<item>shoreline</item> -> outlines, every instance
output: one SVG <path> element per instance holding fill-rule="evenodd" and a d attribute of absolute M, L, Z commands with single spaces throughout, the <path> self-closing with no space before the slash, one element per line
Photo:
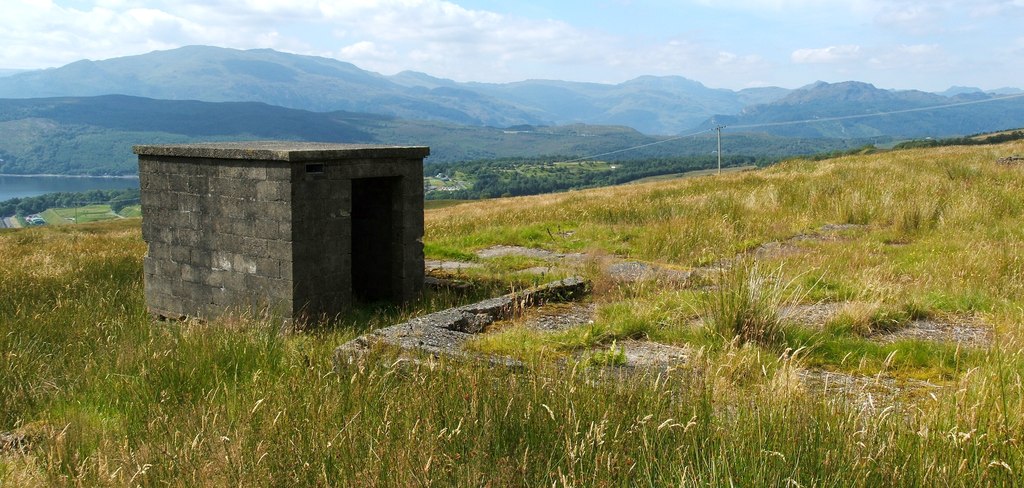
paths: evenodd
<path fill-rule="evenodd" d="M 139 175 L 102 175 L 98 176 L 90 175 L 76 175 L 54 174 L 12 174 L 0 173 L 0 177 L 43 177 L 50 178 L 54 177 L 67 178 L 84 178 L 107 179 L 138 179 Z"/>

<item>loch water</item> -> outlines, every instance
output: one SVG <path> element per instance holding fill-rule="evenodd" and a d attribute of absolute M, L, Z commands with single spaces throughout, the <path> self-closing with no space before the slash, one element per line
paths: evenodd
<path fill-rule="evenodd" d="M 127 178 L 48 176 L 0 176 L 0 202 L 15 198 L 23 198 L 55 192 L 81 192 L 98 189 L 102 190 L 117 189 L 138 188 L 139 180 L 133 177 Z"/>

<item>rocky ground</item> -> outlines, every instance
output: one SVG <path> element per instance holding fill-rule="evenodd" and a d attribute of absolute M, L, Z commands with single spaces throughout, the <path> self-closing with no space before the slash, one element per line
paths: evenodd
<path fill-rule="evenodd" d="M 384 344 L 431 355 L 476 356 L 462 346 L 477 334 L 486 334 L 516 324 L 544 332 L 556 332 L 592 323 L 598 306 L 585 296 L 590 284 L 579 278 L 573 277 L 521 292 L 439 312 L 369 333 L 339 347 L 336 352 L 336 361 L 354 361 L 371 348 Z M 672 266 L 606 257 L 597 260 L 606 277 L 619 284 L 655 280 L 661 286 L 686 287 L 707 285 L 709 276 L 748 258 L 760 259 L 795 256 L 802 252 L 801 243 L 808 241 L 831 241 L 843 239 L 844 233 L 860 230 L 860 225 L 825 225 L 816 231 L 761 245 L 735 257 L 694 269 L 679 269 Z M 899 396 L 926 394 L 940 387 L 924 381 L 898 379 L 882 375 L 869 377 L 816 369 L 797 368 L 790 376 L 804 389 L 847 397 L 865 408 L 874 408 L 880 404 L 890 404 Z M 869 338 L 882 343 L 910 339 L 939 341 L 980 348 L 990 346 L 991 328 L 976 316 L 943 316 L 914 320 L 896 330 L 872 333 Z M 686 347 L 643 340 L 627 340 L 614 345 L 624 358 L 624 363 L 614 366 L 628 370 L 664 370 L 684 366 L 696 352 Z M 520 272 L 544 275 L 557 271 L 570 271 L 593 259 L 581 253 L 561 253 L 515 246 L 494 246 L 476 252 L 481 261 L 510 255 L 544 261 L 546 265 L 529 268 Z M 822 327 L 844 309 L 846 303 L 818 303 L 786 306 L 780 311 L 783 319 L 812 327 Z M 485 266 L 479 262 L 446 261 L 427 261 L 427 273 L 450 273 Z M 509 365 L 523 366 L 515 359 L 487 357 L 488 361 Z M 444 280 L 432 278 L 431 284 L 445 284 Z"/>

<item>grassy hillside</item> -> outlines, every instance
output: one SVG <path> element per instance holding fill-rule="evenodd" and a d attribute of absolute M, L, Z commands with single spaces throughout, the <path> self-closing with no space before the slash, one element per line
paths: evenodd
<path fill-rule="evenodd" d="M 207 323 L 154 323 L 145 315 L 140 278 L 143 248 L 137 220 L 0 232 L 0 431 L 23 447 L 0 447 L 0 484 L 19 486 L 58 484 L 103 485 L 648 486 L 1012 486 L 1024 471 L 1024 329 L 1024 168 L 995 165 L 996 158 L 1024 152 L 1024 142 L 994 146 L 959 146 L 851 156 L 815 162 L 796 160 L 761 170 L 540 196 L 473 202 L 427 211 L 425 241 L 428 257 L 483 262 L 472 253 L 497 243 L 587 253 L 580 270 L 594 282 L 594 323 L 546 335 L 512 322 L 474 344 L 479 351 L 512 355 L 528 362 L 524 372 L 457 360 L 397 361 L 394 351 L 378 350 L 364 361 L 332 370 L 331 350 L 360 332 L 529 283 L 518 270 L 535 264 L 528 259 L 498 260 L 461 276 L 476 285 L 469 291 L 431 292 L 404 308 L 365 310 L 311 332 L 283 335 L 259 317 L 236 316 Z M 645 373 L 573 362 L 580 352 L 608 350 L 604 364 L 617 364 L 616 343 L 640 339 L 685 348 L 692 354 L 683 367 Z M 600 264 L 621 257 L 681 270 L 707 270 L 702 281 L 617 283 Z M 991 340 L 958 344 L 913 336 L 882 340 L 924 318 L 977 324 Z M 834 304 L 841 312 L 818 327 L 789 316 L 769 329 L 766 319 L 781 308 L 809 309 Z M 889 395 L 860 395 L 803 379 L 813 376 L 898 385 Z"/>

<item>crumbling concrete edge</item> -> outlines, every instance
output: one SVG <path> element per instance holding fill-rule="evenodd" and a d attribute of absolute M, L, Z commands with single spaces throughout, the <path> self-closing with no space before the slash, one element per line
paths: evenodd
<path fill-rule="evenodd" d="M 590 282 L 580 277 L 570 277 L 564 279 L 471 304 L 452 308 L 414 318 L 406 322 L 379 329 L 360 336 L 336 348 L 333 359 L 336 370 L 345 364 L 352 364 L 378 344 L 386 344 L 406 350 L 418 351 L 432 355 L 467 356 L 460 346 L 475 334 L 481 333 L 491 323 L 511 317 L 524 308 L 541 305 L 545 303 L 577 300 L 587 295 L 591 287 Z M 509 363 L 512 358 L 486 358 L 493 363 Z"/>

